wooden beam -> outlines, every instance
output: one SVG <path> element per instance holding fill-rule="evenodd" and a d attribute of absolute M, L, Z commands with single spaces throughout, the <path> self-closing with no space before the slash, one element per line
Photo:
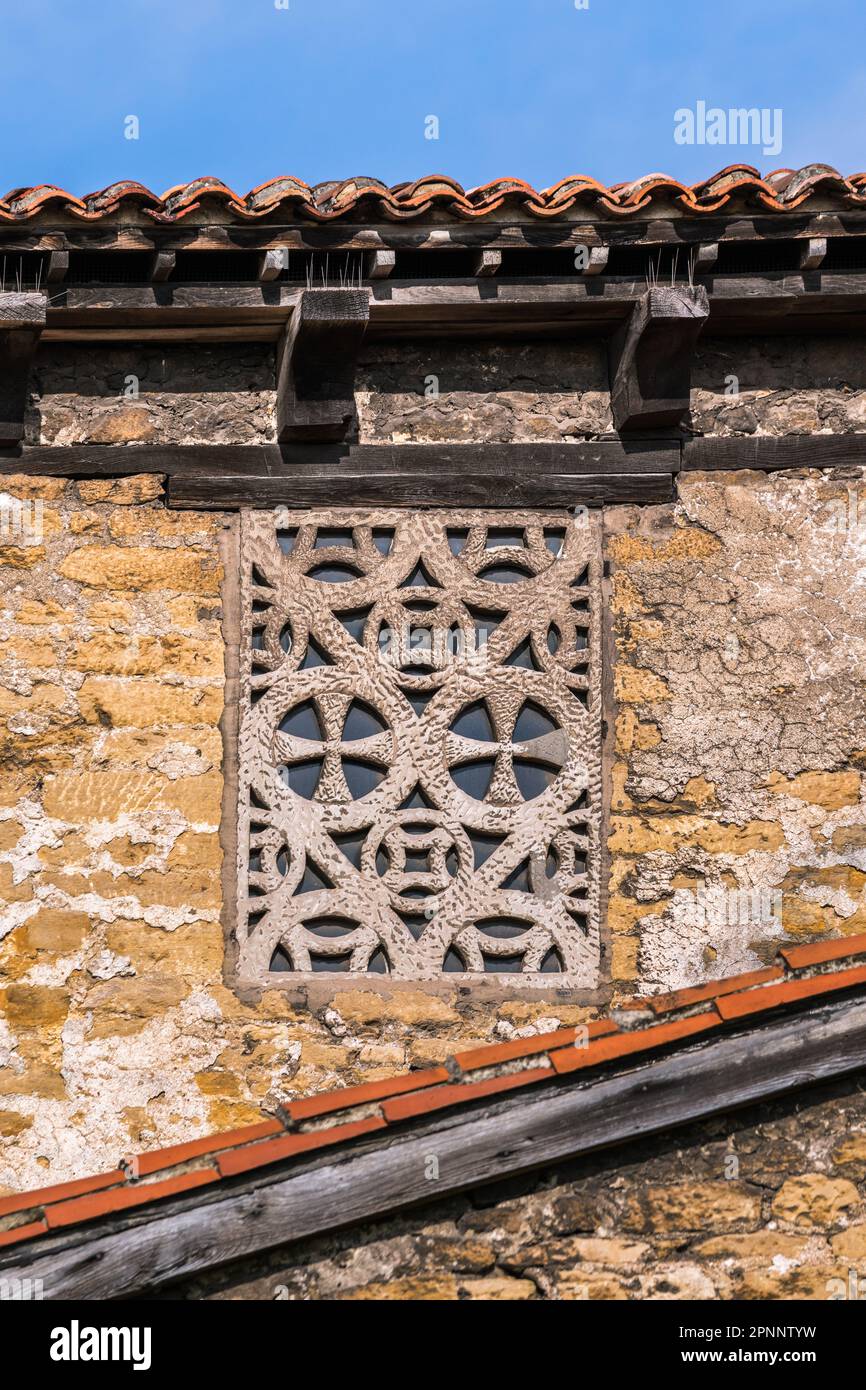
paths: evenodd
<path fill-rule="evenodd" d="M 344 439 L 355 414 L 354 387 L 359 352 L 369 320 L 370 306 L 369 289 L 308 289 L 303 292 L 293 313 L 281 349 L 277 370 L 277 436 L 280 441 L 330 441 Z"/>
<path fill-rule="evenodd" d="M 248 478 L 274 477 L 322 489 L 343 488 L 346 477 L 363 491 L 365 477 L 389 478 L 408 495 L 416 478 L 429 490 L 435 478 L 451 479 L 447 485 L 451 493 L 474 479 L 487 479 L 494 490 L 513 481 L 521 487 L 547 487 L 546 479 L 573 479 L 568 486 L 579 487 L 586 478 L 619 479 L 643 475 L 672 476 L 682 471 L 743 469 L 772 471 L 782 468 L 843 468 L 866 465 L 866 433 L 838 435 L 704 437 L 686 440 L 673 437 L 607 439 L 570 443 L 363 445 L 301 443 L 249 445 L 178 445 L 168 444 L 27 446 L 0 454 L 0 474 L 22 473 L 77 477 L 106 477 L 148 472 L 180 477 Z"/>
<path fill-rule="evenodd" d="M 366 275 L 368 279 L 382 279 L 390 277 L 394 272 L 396 261 L 396 251 L 387 249 L 379 249 L 368 254 L 366 268 Z"/>
<path fill-rule="evenodd" d="M 139 473 L 219 476 L 254 475 L 287 475 L 297 469 L 319 472 L 337 468 L 347 455 L 346 447 L 338 444 L 314 445 L 209 445 L 134 444 L 126 446 L 100 445 L 31 446 L 0 456 L 0 475 L 19 474 L 76 477 L 115 477 Z"/>
<path fill-rule="evenodd" d="M 697 339 L 709 314 L 708 298 L 704 287 L 684 286 L 652 286 L 636 305 L 628 322 L 611 340 L 609 355 L 612 411 L 616 428 L 621 431 L 676 426 L 689 408 L 692 358 Z"/>
<path fill-rule="evenodd" d="M 694 249 L 694 274 L 701 276 L 710 273 L 717 263 L 719 254 L 719 242 L 698 244 Z"/>
<path fill-rule="evenodd" d="M 31 366 L 46 319 L 46 296 L 41 293 L 0 293 L 0 448 L 14 447 L 22 440 Z"/>
<path fill-rule="evenodd" d="M 767 471 L 808 467 L 817 469 L 840 468 L 866 465 L 866 432 L 834 435 L 707 437 L 696 438 L 686 441 L 683 446 L 682 465 L 683 471 L 753 469 Z"/>
<path fill-rule="evenodd" d="M 486 249 L 477 253 L 473 263 L 472 273 L 478 277 L 494 276 L 500 272 L 502 265 L 502 251 L 494 249 Z"/>
<path fill-rule="evenodd" d="M 470 476 L 474 473 L 501 474 L 506 478 L 524 474 L 590 475 L 676 472 L 679 468 L 681 444 L 678 437 L 646 440 L 623 440 L 615 438 L 564 443 L 466 444 L 423 444 L 411 445 L 369 444 L 351 445 L 345 464 L 358 472 L 429 473 L 437 471 Z"/>
<path fill-rule="evenodd" d="M 187 509 L 210 509 L 269 508 L 284 505 L 300 507 L 383 505 L 401 507 L 451 507 L 473 506 L 489 508 L 602 506 L 626 503 L 645 504 L 673 501 L 673 473 L 649 473 L 592 475 L 576 473 L 508 476 L 500 472 L 447 473 L 438 468 L 425 472 L 407 473 L 356 471 L 349 465 L 337 471 L 312 474 L 297 471 L 264 477 L 248 475 L 242 477 L 175 474 L 169 478 L 168 501 L 171 507 Z"/>
<path fill-rule="evenodd" d="M 556 281 L 513 280 L 496 277 L 435 284 L 406 284 L 380 278 L 370 281 L 370 334 L 377 340 L 400 340 L 415 336 L 479 336 L 516 337 L 609 336 L 622 326 L 647 291 L 645 279 L 627 280 L 584 272 Z M 154 340 L 214 340 L 217 332 L 234 341 L 277 340 L 305 290 L 296 284 L 276 281 L 245 285 L 197 285 L 173 281 L 145 286 L 83 286 L 64 284 L 47 309 L 46 341 L 134 341 L 140 329 Z M 820 276 L 801 271 L 786 275 L 712 275 L 708 287 L 713 332 L 861 332 L 866 322 L 866 273 L 822 271 Z"/>
<path fill-rule="evenodd" d="M 815 270 L 823 263 L 827 253 L 827 238 L 810 238 L 800 245 L 800 253 L 799 264 L 801 270 Z"/>
<path fill-rule="evenodd" d="M 175 268 L 176 262 L 176 252 L 169 250 L 159 250 L 153 256 L 150 267 L 150 281 L 156 283 L 168 281 Z"/>
<path fill-rule="evenodd" d="M 248 222 L 191 223 L 187 218 L 172 226 L 155 226 L 111 219 L 75 224 L 54 222 L 42 213 L 37 227 L 33 221 L 0 228 L 0 253 L 61 249 L 93 251 L 176 249 L 225 251 L 278 249 L 325 250 L 424 249 L 442 229 L 420 219 L 409 219 L 404 223 L 339 221 L 320 226 L 307 220 Z M 531 217 L 509 219 L 485 218 L 483 224 L 456 221 L 448 230 L 452 247 L 475 250 L 483 246 L 518 249 L 566 248 L 581 245 L 626 245 L 657 249 L 659 245 L 743 240 L 784 241 L 819 236 L 843 238 L 866 235 L 866 213 L 848 207 L 837 211 L 744 214 L 740 212 L 692 215 L 672 210 L 661 216 L 648 209 L 646 216 L 599 218 L 593 213 L 582 215 L 579 209 L 565 217 L 542 222 Z"/>
<path fill-rule="evenodd" d="M 849 1076 L 866 1066 L 866 1003 L 856 997 L 693 1045 L 616 1074 L 569 1082 L 551 1082 L 501 1100 L 417 1123 L 406 1131 L 369 1138 L 344 1151 L 268 1169 L 96 1225 L 45 1236 L 23 1248 L 0 1251 L 0 1276 L 8 1279 L 41 1278 L 46 1299 L 118 1299 L 159 1290 L 218 1266 L 347 1227 L 354 1227 L 498 1182 L 670 1131 L 728 1112 L 772 1101 L 822 1082 Z M 425 1160 L 432 1151 L 437 1155 L 439 1178 L 429 1182 Z"/>
<path fill-rule="evenodd" d="M 582 274 L 590 276 L 602 274 L 606 271 L 609 254 L 609 246 L 591 246 L 585 248 L 587 254 L 580 257 L 584 263 L 580 267 Z"/>
<path fill-rule="evenodd" d="M 47 283 L 55 284 L 64 281 L 68 272 L 69 262 L 69 252 L 65 250 L 53 250 L 48 252 L 46 277 Z"/>
<path fill-rule="evenodd" d="M 278 280 L 282 271 L 288 269 L 289 259 L 289 251 L 285 248 L 280 248 L 265 251 L 261 254 L 259 260 L 258 277 L 261 282 L 270 282 Z"/>

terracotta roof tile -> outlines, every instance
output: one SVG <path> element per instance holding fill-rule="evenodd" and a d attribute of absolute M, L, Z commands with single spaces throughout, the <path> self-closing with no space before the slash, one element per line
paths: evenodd
<path fill-rule="evenodd" d="M 243 1145 L 284 1131 L 284 1125 L 275 1119 L 268 1119 L 255 1124 L 231 1131 L 222 1132 L 203 1138 L 141 1154 L 124 1160 L 124 1164 L 133 1180 L 184 1162 L 225 1149 Z"/>
<path fill-rule="evenodd" d="M 43 1206 L 119 1184 L 125 1180 L 125 1174 L 121 1169 L 85 1178 L 38 1189 L 29 1193 L 22 1193 L 0 1198 L 0 1217 L 36 1206 Z"/>
<path fill-rule="evenodd" d="M 723 1018 L 727 1020 L 759 1013 L 802 1000 L 866 983 L 866 965 L 854 969 L 808 978 L 798 979 L 756 990 L 748 990 L 730 995 L 716 1001 L 716 1007 Z"/>
<path fill-rule="evenodd" d="M 781 947 L 779 953 L 791 968 L 798 969 L 858 955 L 866 955 L 866 933 L 847 938 L 822 941 L 803 945 Z"/>
<path fill-rule="evenodd" d="M 127 1185 L 76 1198 L 70 1201 L 51 1205 L 46 1208 L 45 1216 L 51 1229 L 80 1223 L 156 1200 L 173 1196 L 217 1180 L 218 1174 L 213 1168 L 188 1172 L 153 1184 Z"/>
<path fill-rule="evenodd" d="M 662 995 L 652 996 L 638 1002 L 648 1006 L 657 1014 L 661 1014 L 717 998 L 741 989 L 761 984 L 784 977 L 784 969 L 778 965 L 731 978 L 712 981 L 704 985 L 685 989 Z"/>
<path fill-rule="evenodd" d="M 383 1104 L 382 1109 L 388 1121 L 392 1123 L 460 1104 L 464 1104 L 525 1086 L 541 1080 L 550 1080 L 553 1074 L 548 1066 L 514 1072 L 472 1083 L 455 1083 L 387 1101 Z"/>
<path fill-rule="evenodd" d="M 718 1026 L 720 1022 L 718 1015 L 714 1010 L 707 1010 L 701 1014 L 670 1022 L 658 1024 L 632 1032 L 601 1038 L 584 1048 L 567 1048 L 551 1053 L 551 1060 L 557 1073 L 564 1074 L 644 1051 L 649 1051 Z"/>
<path fill-rule="evenodd" d="M 298 1122 L 356 1106 L 370 1103 L 409 1091 L 417 1091 L 450 1079 L 448 1071 L 442 1066 L 408 1073 L 399 1076 L 339 1089 L 289 1103 L 286 1109 L 292 1122 Z"/>
<path fill-rule="evenodd" d="M 47 1233 L 48 1229 L 47 1223 L 43 1219 L 5 1231 L 0 1233 L 0 1247 L 34 1238 Z"/>
<path fill-rule="evenodd" d="M 752 165 L 730 165 L 703 181 L 689 186 L 663 173 L 647 174 L 635 180 L 606 186 L 587 176 L 572 175 L 541 191 L 522 180 L 507 177 L 467 190 L 447 176 L 433 175 L 391 186 L 365 176 L 309 185 L 294 176 L 279 176 L 241 196 L 218 178 L 205 176 L 170 188 L 161 197 L 136 181 L 121 181 L 81 198 L 53 185 L 16 188 L 0 200 L 0 222 L 14 223 L 59 213 L 89 222 L 136 209 L 159 224 L 177 222 L 208 204 L 217 204 L 233 218 L 249 221 L 276 214 L 325 222 L 366 214 L 373 220 L 405 221 L 440 213 L 462 220 L 483 218 L 509 210 L 540 219 L 561 217 L 578 207 L 627 218 L 644 212 L 655 200 L 674 205 L 687 214 L 715 214 L 731 203 L 752 207 L 757 212 L 785 213 L 820 195 L 839 208 L 866 208 L 866 172 L 845 176 L 826 164 L 811 164 L 798 170 L 780 169 L 764 176 Z"/>
<path fill-rule="evenodd" d="M 574 1042 L 579 1030 L 575 1026 L 549 1033 L 483 1046 L 455 1054 L 452 1060 L 461 1071 L 466 1072 L 531 1056 L 558 1046 L 564 1046 Z M 595 1020 L 581 1027 L 581 1035 L 590 1039 L 608 1033 L 617 1031 L 617 1025 L 612 1020 Z"/>
<path fill-rule="evenodd" d="M 234 1149 L 218 1155 L 216 1162 L 221 1176 L 230 1176 L 323 1147 L 340 1143 L 385 1127 L 385 1121 L 376 1116 L 366 1119 L 304 1134 L 291 1135 L 278 1139 L 273 1139 L 239 1149 Z"/>

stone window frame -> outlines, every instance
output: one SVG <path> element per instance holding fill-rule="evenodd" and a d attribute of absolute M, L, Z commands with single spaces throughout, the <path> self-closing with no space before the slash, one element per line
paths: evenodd
<path fill-rule="evenodd" d="M 611 992 L 611 938 L 606 914 L 610 865 L 608 843 L 614 739 L 612 670 L 614 646 L 610 607 L 611 588 L 604 544 L 605 521 L 604 508 L 590 510 L 577 503 L 574 508 L 526 508 L 516 515 L 521 525 L 541 513 L 563 526 L 583 516 L 595 531 L 598 569 L 596 652 L 598 676 L 597 746 L 599 750 L 600 796 L 597 842 L 598 965 L 594 981 L 583 983 L 564 982 L 558 974 L 530 980 L 517 974 L 466 975 L 446 972 L 431 978 L 396 978 L 391 974 L 332 972 L 299 973 L 292 970 L 251 980 L 240 968 L 237 929 L 238 899 L 238 763 L 241 671 L 241 512 L 229 519 L 220 541 L 223 570 L 223 631 L 226 659 L 226 693 L 222 727 L 224 748 L 224 788 L 220 837 L 223 850 L 223 923 L 226 947 L 224 981 L 242 1000 L 255 1001 L 265 992 L 276 988 L 289 1004 L 319 1006 L 344 989 L 386 994 L 407 991 L 461 998 L 478 1004 L 518 997 L 538 1002 L 594 1006 L 608 1003 Z M 381 513 L 385 507 L 335 508 L 343 518 L 348 513 Z M 503 512 L 475 507 L 475 511 L 491 510 L 491 519 L 503 527 L 516 519 Z M 424 510 L 450 512 L 459 526 L 459 508 L 427 506 Z M 306 521 L 327 508 L 297 508 Z"/>

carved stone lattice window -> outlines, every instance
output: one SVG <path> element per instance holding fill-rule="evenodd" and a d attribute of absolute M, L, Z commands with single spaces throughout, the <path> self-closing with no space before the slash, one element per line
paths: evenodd
<path fill-rule="evenodd" d="M 241 604 L 238 849 L 238 976 L 243 982 L 274 983 L 328 970 L 427 982 L 445 976 L 459 984 L 499 974 L 508 985 L 593 987 L 598 981 L 598 862 L 601 789 L 600 568 L 597 521 L 591 514 L 340 510 L 323 512 L 243 512 L 241 519 Z"/>

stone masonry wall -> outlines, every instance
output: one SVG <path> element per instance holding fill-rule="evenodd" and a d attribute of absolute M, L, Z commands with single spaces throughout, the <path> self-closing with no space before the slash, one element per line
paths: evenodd
<path fill-rule="evenodd" d="M 357 394 L 361 439 L 365 442 L 554 442 L 593 437 L 611 432 L 606 348 L 598 341 L 577 340 L 570 343 L 487 343 L 435 340 L 419 345 L 383 344 L 367 346 L 363 354 Z M 862 431 L 866 426 L 866 353 L 860 339 L 829 337 L 821 338 L 699 339 L 693 368 L 691 418 L 685 424 L 698 433 L 732 435 Z"/>
<path fill-rule="evenodd" d="M 244 1000 L 225 984 L 220 884 L 224 655 L 220 621 L 220 537 L 228 518 L 165 511 L 160 479 L 132 478 L 109 482 L 8 479 L 9 493 L 43 502 L 42 537 L 0 536 L 0 1193 L 92 1173 L 129 1153 L 243 1123 L 295 1096 L 442 1060 L 456 1048 L 587 1020 L 599 1006 L 505 997 L 493 1003 L 456 989 L 383 991 L 334 985 L 332 997 L 306 1004 L 278 989 Z M 681 479 L 675 506 L 610 509 L 605 518 L 605 555 L 611 565 L 612 742 L 605 978 L 613 998 L 750 969 L 783 941 L 866 930 L 865 482 L 862 470 L 773 474 L 705 475 Z M 469 437 L 484 438 L 566 437 L 608 429 L 603 359 L 592 345 L 433 346 L 442 366 L 439 401 L 423 397 L 423 378 L 436 364 L 427 351 L 370 345 L 358 405 L 363 438 Z M 250 442 L 272 433 L 272 353 L 258 347 L 139 351 L 139 401 L 121 399 L 127 353 L 82 354 L 51 346 L 40 353 L 30 429 L 55 442 L 144 438 Z M 851 343 L 789 341 L 790 374 L 770 349 L 703 344 L 693 408 L 721 430 L 774 429 L 782 390 L 814 405 L 819 428 L 857 428 L 864 387 Z M 723 369 L 742 359 L 740 406 L 725 394 Z"/>
<path fill-rule="evenodd" d="M 160 344 L 144 347 L 131 344 L 111 348 L 44 345 L 37 354 L 26 421 L 26 443 L 49 445 L 151 443 L 216 444 L 222 443 L 257 444 L 273 440 L 275 424 L 274 348 L 268 344 L 187 346 Z"/>
<path fill-rule="evenodd" d="M 613 1150 L 517 1181 L 426 1206 L 406 1216 L 306 1242 L 231 1266 L 173 1289 L 172 1297 L 277 1300 L 762 1300 L 841 1300 L 866 1297 L 866 1098 L 853 1082 L 799 1094 L 794 1100 L 715 1119 L 651 1141 Z"/>
<path fill-rule="evenodd" d="M 607 515 L 608 550 L 614 569 L 613 619 L 616 641 L 616 760 L 613 768 L 609 848 L 612 856 L 608 921 L 613 934 L 614 978 L 632 977 L 638 990 L 670 989 L 759 967 L 775 953 L 780 940 L 862 932 L 866 927 L 866 588 L 866 487 L 862 469 L 846 475 L 813 472 L 682 476 L 676 508 L 615 509 Z"/>
<path fill-rule="evenodd" d="M 358 439 L 366 443 L 565 441 L 611 433 L 606 349 L 600 341 L 489 343 L 435 340 L 425 344 L 368 344 L 362 352 L 357 389 Z M 264 443 L 275 438 L 275 349 L 265 344 L 90 348 L 46 344 L 37 355 L 27 421 L 27 442 L 57 445 L 92 443 Z M 700 433 L 736 434 L 845 433 L 866 429 L 866 351 L 856 338 L 775 338 L 746 340 L 703 338 L 698 344 L 693 373 L 691 428 Z"/>

